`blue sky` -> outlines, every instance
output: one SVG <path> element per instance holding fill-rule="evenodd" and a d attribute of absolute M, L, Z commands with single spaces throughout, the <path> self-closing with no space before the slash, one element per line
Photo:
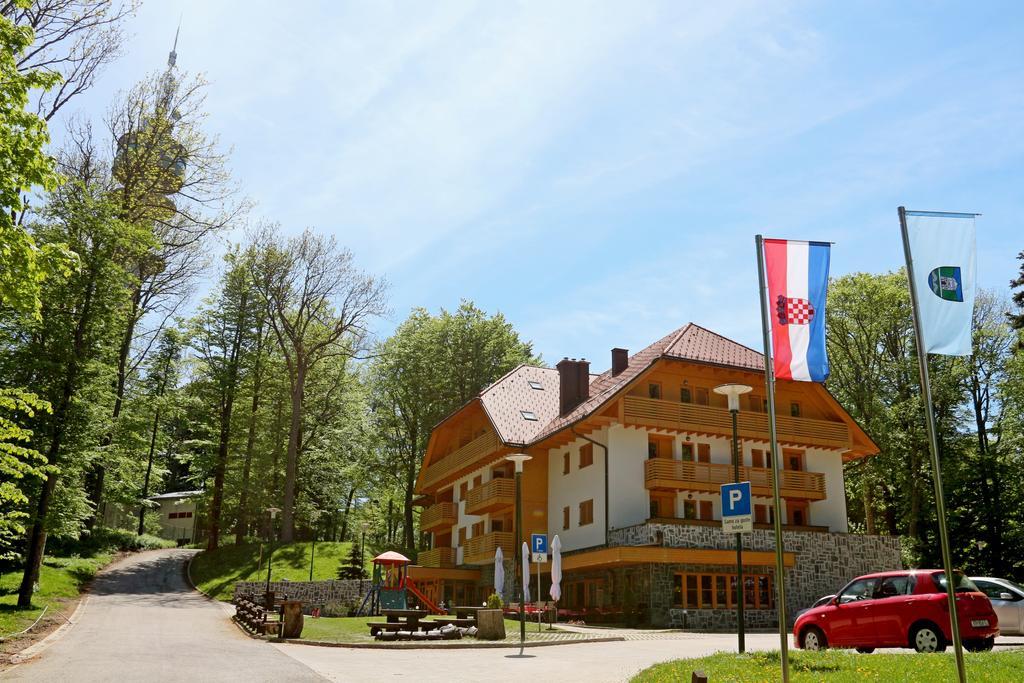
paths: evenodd
<path fill-rule="evenodd" d="M 131 23 L 127 52 L 73 108 L 101 112 L 112 95 L 165 63 L 179 15 L 183 17 L 177 65 L 208 77 L 209 128 L 231 149 L 234 174 L 256 205 L 251 217 L 278 221 L 292 232 L 313 225 L 352 249 L 359 265 L 390 280 L 393 315 L 377 327 L 385 335 L 415 306 L 454 308 L 464 296 L 489 311 L 501 310 L 550 363 L 563 356 L 588 357 L 596 370 L 608 367 L 611 346 L 638 349 L 690 320 L 757 348 L 760 342 L 753 235 L 833 240 L 832 273 L 889 271 L 903 263 L 895 207 L 977 212 L 980 284 L 1005 290 L 1024 244 L 1024 10 L 1020 3 L 506 2 L 237 3 L 149 0 Z"/>

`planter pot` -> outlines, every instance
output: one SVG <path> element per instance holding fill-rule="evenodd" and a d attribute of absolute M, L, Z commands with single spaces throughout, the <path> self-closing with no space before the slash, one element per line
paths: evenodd
<path fill-rule="evenodd" d="M 503 640 L 506 636 L 502 609 L 481 609 L 476 612 L 478 632 L 476 636 L 478 639 L 495 640 Z"/>

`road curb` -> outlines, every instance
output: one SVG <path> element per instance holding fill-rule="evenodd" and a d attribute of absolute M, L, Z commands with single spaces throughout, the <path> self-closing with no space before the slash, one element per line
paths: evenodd
<path fill-rule="evenodd" d="M 444 642 L 420 643 L 415 641 L 399 643 L 340 643 L 294 639 L 262 638 L 253 634 L 252 637 L 274 643 L 282 643 L 320 647 L 327 647 L 357 649 L 407 649 L 430 650 L 459 649 L 465 650 L 488 649 L 513 649 L 521 647 L 520 643 L 488 643 L 466 644 L 455 642 Z M 625 642 L 625 637 L 601 637 L 599 638 L 573 639 L 525 642 L 522 646 L 528 648 L 581 644 L 612 642 Z"/>

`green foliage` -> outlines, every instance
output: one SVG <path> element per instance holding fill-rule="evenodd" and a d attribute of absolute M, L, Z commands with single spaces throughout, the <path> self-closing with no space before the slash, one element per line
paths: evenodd
<path fill-rule="evenodd" d="M 75 538 L 58 539 L 49 545 L 50 550 L 58 556 L 82 556 L 86 557 L 117 552 L 131 552 L 175 547 L 175 542 L 148 534 L 139 535 L 133 530 L 112 528 L 97 526 L 80 534 Z"/>
<path fill-rule="evenodd" d="M 486 603 L 487 609 L 501 609 L 503 606 L 503 601 L 500 595 L 493 593 L 488 596 Z"/>
<path fill-rule="evenodd" d="M 50 411 L 50 405 L 30 393 L 16 389 L 0 389 L 0 435 L 0 560 L 12 558 L 14 541 L 25 533 L 24 521 L 29 517 L 24 508 L 29 502 L 24 490 L 27 478 L 41 479 L 46 474 L 45 457 L 38 451 L 24 444 L 31 442 L 32 431 L 21 425 L 13 416 L 20 414 L 28 418 L 34 417 L 36 411 Z"/>
<path fill-rule="evenodd" d="M 338 579 L 357 579 L 362 580 L 368 578 L 368 574 L 365 565 L 365 560 L 363 551 L 356 543 L 352 543 L 346 560 L 340 565 L 337 575 Z"/>
<path fill-rule="evenodd" d="M 0 264 L 0 301 L 2 305 L 23 314 L 37 315 L 40 303 L 40 286 L 49 273 L 69 268 L 70 254 L 59 244 L 37 245 L 32 236 L 16 223 L 16 217 L 24 208 L 23 194 L 36 186 L 48 191 L 56 185 L 57 178 L 52 160 L 43 151 L 50 138 L 45 121 L 27 110 L 30 89 L 49 89 L 59 81 L 59 75 L 48 71 L 38 70 L 21 73 L 18 69 L 18 57 L 34 42 L 31 29 L 16 26 L 5 16 L 0 16 Z"/>
<path fill-rule="evenodd" d="M 909 683 L 928 683 L 941 680 L 957 680 L 956 666 L 952 652 L 923 656 L 883 653 L 867 655 L 841 650 L 830 650 L 822 652 L 790 651 L 790 680 L 796 682 L 829 681 L 839 683 L 858 683 L 862 681 L 899 681 Z M 632 683 L 665 683 L 690 680 L 692 671 L 703 671 L 710 681 L 729 681 L 739 683 L 760 683 L 779 679 L 781 675 L 780 655 L 777 651 L 742 654 L 720 653 L 700 658 L 676 660 L 655 665 L 642 671 L 631 679 Z M 969 680 L 1001 681 L 1022 680 L 1024 676 L 1024 659 L 1018 652 L 964 653 Z"/>

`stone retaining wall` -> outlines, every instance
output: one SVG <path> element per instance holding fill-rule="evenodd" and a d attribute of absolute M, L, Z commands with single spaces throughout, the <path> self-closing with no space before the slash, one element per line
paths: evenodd
<path fill-rule="evenodd" d="M 796 554 L 794 566 L 786 569 L 785 576 L 787 619 L 791 626 L 796 611 L 807 607 L 823 595 L 834 593 L 850 580 L 861 574 L 902 568 L 899 537 L 795 531 L 783 531 L 784 551 Z M 734 550 L 735 535 L 722 533 L 720 527 L 677 524 L 648 523 L 610 531 L 609 546 L 637 546 L 657 544 L 669 547 Z M 729 567 L 697 568 L 682 565 L 652 565 L 650 577 L 650 606 L 652 623 L 665 626 L 670 622 L 672 605 L 672 576 L 679 571 L 727 571 Z M 735 628 L 735 613 L 731 610 L 688 610 L 688 619 L 708 622 L 708 626 L 695 627 L 722 630 Z M 775 552 L 774 533 L 767 530 L 756 530 L 743 536 L 744 550 Z M 752 573 L 775 572 L 772 566 L 744 569 Z M 767 611 L 773 622 L 756 626 L 774 626 L 774 611 Z"/>
<path fill-rule="evenodd" d="M 289 599 L 300 600 L 306 606 L 321 607 L 330 603 L 337 603 L 341 605 L 360 605 L 371 585 L 370 580 L 327 580 L 310 582 L 271 581 L 270 589 L 279 595 L 286 595 Z M 266 591 L 266 581 L 239 581 L 234 586 L 233 597 L 246 593 L 261 595 Z"/>

